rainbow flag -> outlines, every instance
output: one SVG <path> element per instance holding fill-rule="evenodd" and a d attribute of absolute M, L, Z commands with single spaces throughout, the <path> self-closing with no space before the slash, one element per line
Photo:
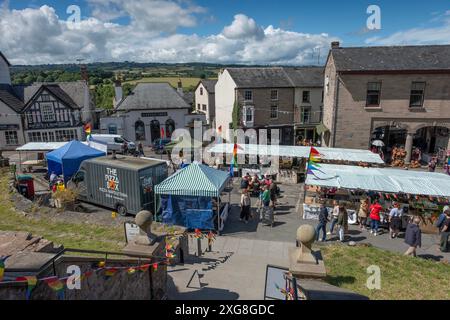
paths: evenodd
<path fill-rule="evenodd" d="M 237 169 L 238 165 L 237 157 L 238 155 L 238 146 L 236 142 L 234 145 L 233 152 L 233 156 L 230 167 L 230 177 L 234 177 L 234 170 L 235 166 Z"/>
<path fill-rule="evenodd" d="M 16 278 L 16 281 L 21 282 L 27 282 L 28 285 L 26 293 L 26 299 L 29 300 L 31 296 L 32 291 L 33 291 L 37 284 L 37 278 L 34 276 L 27 276 L 23 277 L 20 277 Z"/>
<path fill-rule="evenodd" d="M 313 147 L 311 147 L 311 149 L 307 165 L 307 174 L 311 174 L 317 177 L 315 174 L 315 170 L 316 171 L 323 173 L 325 173 L 319 169 L 320 167 L 319 163 L 321 159 L 321 154 Z"/>
<path fill-rule="evenodd" d="M 89 136 L 90 138 L 92 132 L 92 128 L 90 123 L 89 123 L 85 125 L 84 128 L 85 133 L 88 139 L 89 139 Z"/>
<path fill-rule="evenodd" d="M 57 293 L 59 299 L 62 300 L 64 299 L 64 284 L 61 280 L 56 277 L 51 278 L 46 280 L 45 281 L 50 288 Z"/>

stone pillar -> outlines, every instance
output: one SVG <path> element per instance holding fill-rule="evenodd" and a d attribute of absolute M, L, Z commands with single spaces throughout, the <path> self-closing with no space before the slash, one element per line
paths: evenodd
<path fill-rule="evenodd" d="M 412 151 L 413 143 L 413 139 L 414 133 L 407 132 L 407 135 L 405 145 L 405 150 L 407 153 L 405 160 L 405 163 L 409 164 L 411 160 Z"/>

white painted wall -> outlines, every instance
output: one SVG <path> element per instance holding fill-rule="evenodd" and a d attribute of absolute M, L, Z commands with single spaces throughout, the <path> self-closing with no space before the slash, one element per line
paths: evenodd
<path fill-rule="evenodd" d="M 4 151 L 9 150 L 15 150 L 19 146 L 23 145 L 24 143 L 23 131 L 22 128 L 21 115 L 15 113 L 15 111 L 1 101 L 0 102 L 0 114 L 3 114 L 0 117 L 0 127 L 7 125 L 18 125 L 19 130 L 11 130 L 13 131 L 17 131 L 17 134 L 19 142 L 18 145 L 12 146 L 6 145 L 5 130 L 0 130 L 0 150 Z M 8 114 L 8 116 L 5 115 Z"/>
<path fill-rule="evenodd" d="M 9 67 L 6 61 L 0 56 L 0 84 L 7 84 L 11 85 L 11 80 Z"/>
<path fill-rule="evenodd" d="M 226 133 L 229 127 L 229 124 L 232 123 L 232 116 L 234 104 L 236 99 L 235 95 L 236 95 L 235 91 L 237 86 L 228 71 L 224 70 L 219 76 L 218 81 L 215 88 L 215 97 L 216 119 L 216 130 L 222 125 L 222 134 L 225 139 Z"/>

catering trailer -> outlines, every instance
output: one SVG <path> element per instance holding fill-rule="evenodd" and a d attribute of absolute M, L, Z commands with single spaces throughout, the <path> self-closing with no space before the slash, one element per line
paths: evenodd
<path fill-rule="evenodd" d="M 154 186 L 165 180 L 168 176 L 168 169 L 166 161 L 151 160 L 139 158 L 115 155 L 90 159 L 82 162 L 79 170 L 70 181 L 68 187 L 77 189 L 79 200 L 94 204 L 114 210 L 123 216 L 128 214 L 135 215 L 142 210 L 154 211 Z"/>

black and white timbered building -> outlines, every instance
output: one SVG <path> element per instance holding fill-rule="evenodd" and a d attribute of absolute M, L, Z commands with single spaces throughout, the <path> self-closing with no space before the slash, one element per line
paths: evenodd
<path fill-rule="evenodd" d="M 14 150 L 19 146 L 29 142 L 61 142 L 74 140 L 82 140 L 84 135 L 83 124 L 91 122 L 94 114 L 94 106 L 87 81 L 80 81 L 60 83 L 39 83 L 28 86 L 16 86 L 11 83 L 10 69 L 11 65 L 0 51 L 0 150 Z"/>

